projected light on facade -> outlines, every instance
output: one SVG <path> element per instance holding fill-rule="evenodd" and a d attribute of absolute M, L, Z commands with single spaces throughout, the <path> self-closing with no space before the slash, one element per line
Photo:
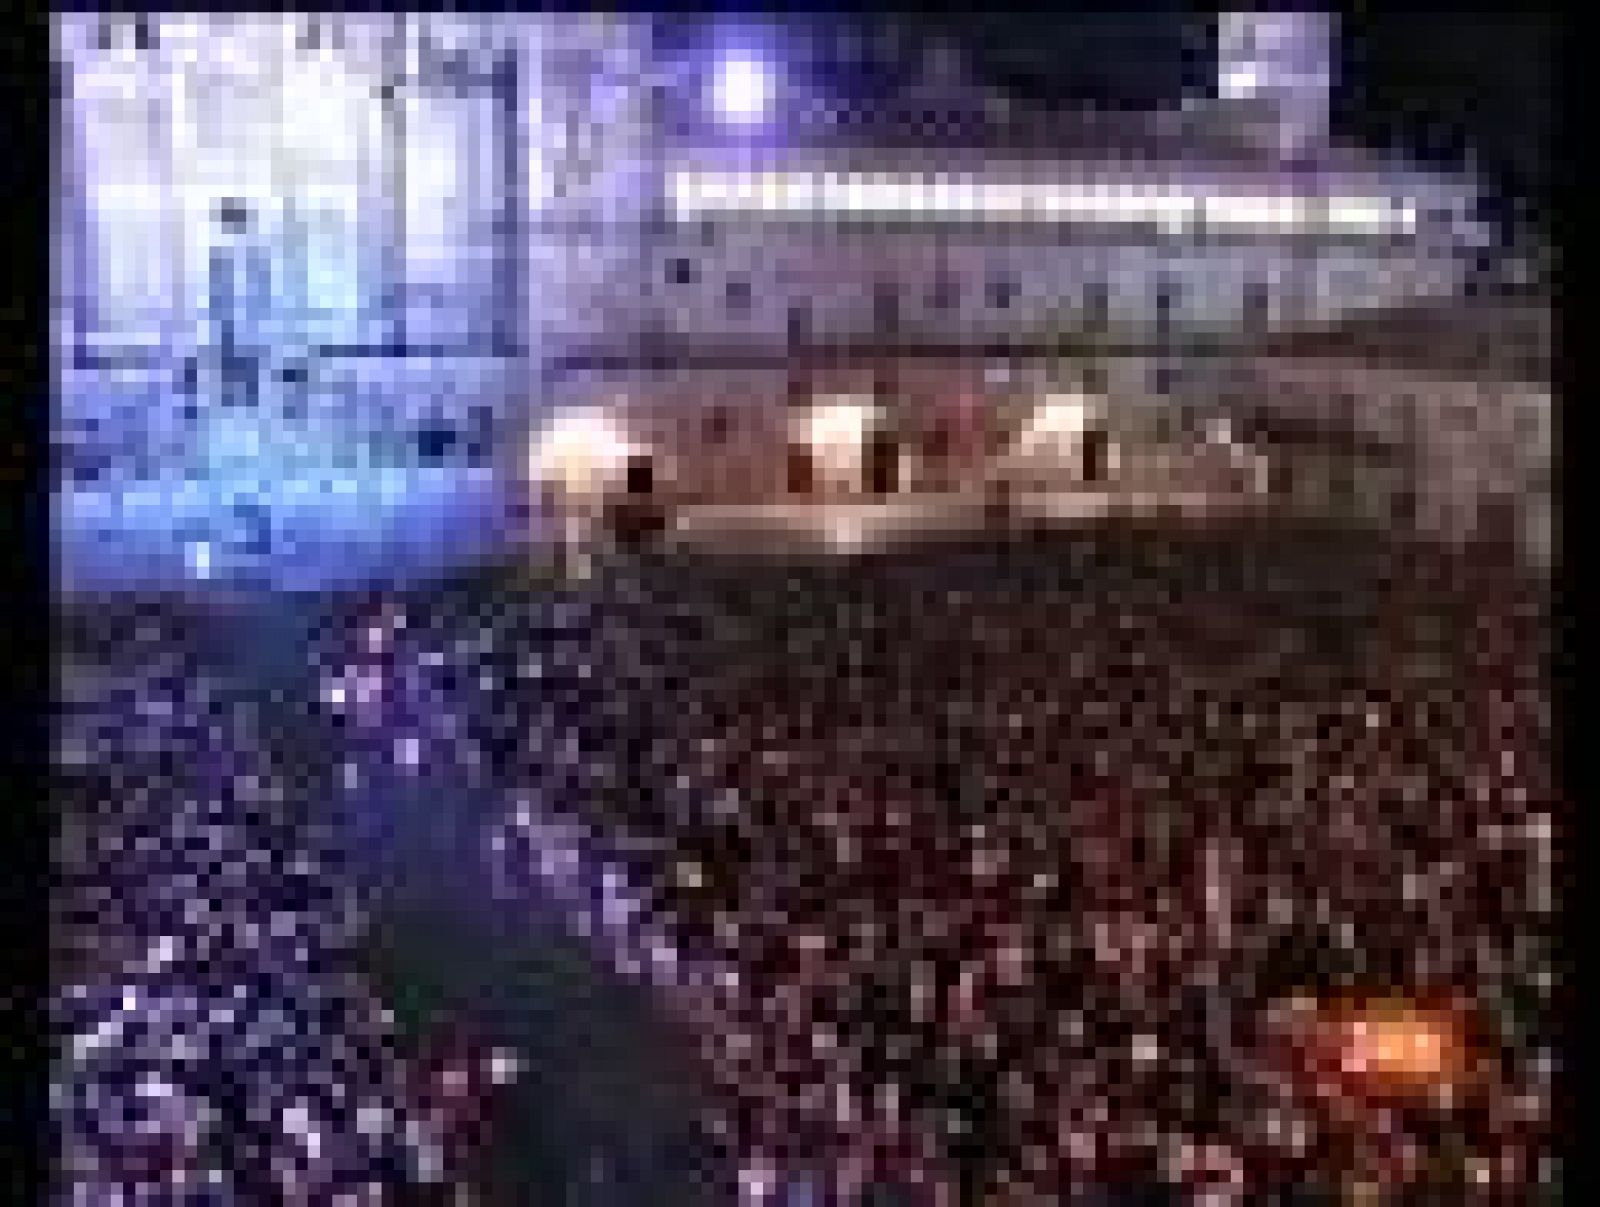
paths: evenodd
<path fill-rule="evenodd" d="M 1073 184 L 1043 180 L 1016 182 L 968 175 L 789 171 L 684 169 L 671 172 L 667 180 L 668 202 L 676 218 L 687 222 L 715 215 L 746 214 L 858 217 L 920 221 L 1016 222 L 1145 225 L 1174 233 L 1209 230 L 1270 234 L 1304 231 L 1329 234 L 1405 233 L 1417 229 L 1416 205 L 1387 196 L 1337 195 L 1315 198 L 1280 192 L 1259 194 L 1216 192 L 1185 184 L 1119 190 L 1095 183 Z"/>
<path fill-rule="evenodd" d="M 613 416 L 598 408 L 574 408 L 558 414 L 541 433 L 529 452 L 528 467 L 531 479 L 540 486 L 556 488 L 570 496 L 582 496 L 619 477 L 629 458 L 643 451 L 631 441 Z"/>

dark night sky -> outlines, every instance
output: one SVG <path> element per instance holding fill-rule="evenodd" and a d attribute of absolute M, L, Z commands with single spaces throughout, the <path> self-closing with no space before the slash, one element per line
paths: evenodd
<path fill-rule="evenodd" d="M 1541 198 L 1546 194 L 1550 174 L 1554 51 L 1559 19 L 1549 11 L 1448 14 L 1442 12 L 1372 13 L 1363 4 L 1341 18 L 1340 83 L 1334 100 L 1337 131 L 1372 145 L 1402 148 L 1440 163 L 1459 163 L 1464 146 L 1474 145 L 1482 165 L 1504 189 Z M 1104 104 L 1140 106 L 1203 92 L 1214 77 L 1213 18 L 1196 16 L 1192 7 L 1157 3 L 1130 13 L 1057 11 L 908 14 L 886 11 L 767 19 L 767 27 L 791 61 L 812 49 L 811 72 L 827 90 L 867 99 L 893 90 L 924 39 L 949 41 L 960 47 L 979 76 L 1021 96 L 1049 102 L 1088 99 Z"/>
<path fill-rule="evenodd" d="M 1396 145 L 1453 163 L 1464 145 L 1473 145 L 1485 170 L 1502 188 L 1540 203 L 1548 200 L 1553 160 L 1556 20 L 1550 13 L 1387 16 L 1352 24 L 1345 53 L 1349 79 L 1339 105 L 1344 127 L 1353 136 L 1377 145 Z"/>

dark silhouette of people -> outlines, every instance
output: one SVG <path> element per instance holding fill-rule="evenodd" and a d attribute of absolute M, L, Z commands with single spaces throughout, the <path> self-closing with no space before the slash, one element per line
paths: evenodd
<path fill-rule="evenodd" d="M 1109 459 L 1109 434 L 1104 428 L 1092 427 L 1084 433 L 1081 445 L 1081 473 L 1083 481 L 1087 484 L 1101 483 L 1106 477 Z"/>
<path fill-rule="evenodd" d="M 786 472 L 788 489 L 791 494 L 809 496 L 816 492 L 818 484 L 818 476 L 814 458 L 808 449 L 800 445 L 796 444 L 790 446 L 787 457 Z"/>
<path fill-rule="evenodd" d="M 208 301 L 215 332 L 214 352 L 221 385 L 221 400 L 224 405 L 254 407 L 259 403 L 263 328 L 271 304 L 271 267 L 267 249 L 261 244 L 254 216 L 244 202 L 232 198 L 223 200 L 216 208 L 216 240 L 209 255 Z"/>
<path fill-rule="evenodd" d="M 900 451 L 898 439 L 892 431 L 880 428 L 872 432 L 867 443 L 866 486 L 868 493 L 879 496 L 893 494 L 898 488 Z"/>

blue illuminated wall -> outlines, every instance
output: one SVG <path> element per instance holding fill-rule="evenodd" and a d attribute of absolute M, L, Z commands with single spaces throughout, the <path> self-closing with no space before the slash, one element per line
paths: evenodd
<path fill-rule="evenodd" d="M 128 463 L 119 445 L 142 443 L 148 461 L 175 458 L 188 414 L 222 398 L 232 374 L 219 347 L 234 346 L 256 377 L 251 404 L 288 431 L 312 412 L 347 415 L 351 429 L 435 423 L 442 408 L 481 420 L 485 406 L 503 413 L 506 398 L 468 394 L 464 386 L 493 379 L 484 362 L 502 362 L 505 394 L 538 377 L 536 362 L 566 338 L 590 340 L 619 332 L 614 274 L 629 270 L 644 190 L 635 158 L 646 141 L 628 111 L 640 83 L 645 39 L 637 25 L 589 17 L 357 14 L 71 16 L 56 21 L 54 55 L 59 87 L 53 289 L 62 439 L 99 442 L 103 456 Z M 248 230 L 224 229 L 218 207 L 236 203 L 248 213 Z"/>
<path fill-rule="evenodd" d="M 634 270 L 646 189 L 639 91 L 648 37 L 636 22 L 585 16 L 400 14 L 150 15 L 61 15 L 52 26 L 55 106 L 52 285 L 56 447 L 63 495 L 56 508 L 59 563 L 68 577 L 97 563 L 121 583 L 141 564 L 157 577 L 242 557 L 317 547 L 346 567 L 358 545 L 461 545 L 451 525 L 492 537 L 500 500 L 482 471 L 537 418 L 544 365 L 570 344 L 628 336 L 616 275 Z"/>
<path fill-rule="evenodd" d="M 216 207 L 227 198 L 248 206 L 255 238 L 271 252 L 270 307 L 255 318 L 273 347 L 380 347 L 412 318 L 427 343 L 456 350 L 517 343 L 505 303 L 516 266 L 511 237 L 518 219 L 515 166 L 517 60 L 510 47 L 446 31 L 421 19 L 345 16 L 80 18 L 63 19 L 57 36 L 65 96 L 66 182 L 72 193 L 67 216 L 82 256 L 71 263 L 83 329 L 79 348 L 90 358 L 179 349 L 207 338 L 210 255 L 217 241 Z"/>

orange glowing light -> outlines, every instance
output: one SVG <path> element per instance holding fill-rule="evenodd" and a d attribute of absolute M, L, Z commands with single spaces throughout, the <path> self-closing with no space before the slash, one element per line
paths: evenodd
<path fill-rule="evenodd" d="M 1462 1040 L 1455 1020 L 1446 1013 L 1407 1005 L 1386 1004 L 1366 1006 L 1352 1012 L 1338 1029 L 1342 1072 L 1359 1078 L 1396 1086 L 1418 1086 L 1448 1084 L 1456 1079 L 1462 1068 Z"/>

